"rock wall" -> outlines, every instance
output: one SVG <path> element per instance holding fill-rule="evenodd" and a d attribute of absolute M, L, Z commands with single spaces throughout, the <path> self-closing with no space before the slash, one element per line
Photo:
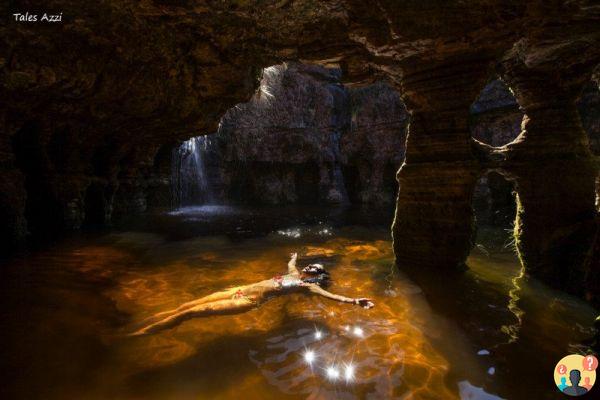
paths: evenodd
<path fill-rule="evenodd" d="M 253 95 L 263 68 L 290 60 L 339 67 L 350 83 L 371 83 L 383 77 L 401 92 L 411 121 L 406 142 L 405 160 L 398 174 L 400 185 L 393 228 L 395 252 L 399 266 L 453 268 L 462 265 L 469 250 L 473 231 L 472 197 L 478 178 L 489 169 L 500 170 L 514 182 L 520 205 L 516 222 L 519 252 L 528 270 L 559 287 L 575 289 L 573 277 L 589 276 L 589 264 L 581 262 L 591 231 L 580 230 L 595 221 L 594 186 L 598 169 L 575 106 L 577 97 L 600 63 L 600 37 L 598 11 L 593 1 L 447 0 L 378 0 L 375 4 L 361 0 L 273 0 L 101 1 L 47 0 L 46 9 L 63 11 L 60 24 L 25 23 L 14 20 L 11 14 L 38 8 L 34 1 L 20 0 L 0 5 L 6 20 L 0 27 L 0 180 L 7 191 L 0 196 L 2 247 L 9 248 L 29 231 L 76 229 L 93 215 L 92 221 L 111 214 L 141 211 L 149 202 L 142 194 L 149 186 L 149 172 L 157 169 L 154 157 L 168 144 L 215 131 L 219 120 L 228 109 Z M 480 91 L 495 73 L 510 85 L 525 116 L 517 139 L 505 147 L 486 146 L 471 139 L 469 109 Z M 326 172 L 305 170 L 324 187 L 336 181 L 334 156 Z M 576 255 L 568 247 L 572 242 L 580 243 Z"/>
<path fill-rule="evenodd" d="M 359 88 L 347 88 L 341 85 L 341 70 L 294 63 L 266 68 L 258 91 L 250 102 L 237 105 L 224 115 L 215 139 L 219 145 L 215 151 L 220 174 L 222 198 L 227 201 L 267 204 L 302 203 L 321 203 L 336 204 L 349 203 L 392 204 L 397 185 L 393 177 L 403 158 L 407 115 L 399 96 L 390 86 L 380 84 Z"/>
<path fill-rule="evenodd" d="M 472 136 L 483 143 L 500 148 L 516 139 L 519 135 L 524 114 L 507 85 L 500 80 L 496 79 L 487 84 L 471 107 L 470 111 L 471 117 L 470 128 Z M 474 197 L 475 210 L 478 222 L 491 225 L 508 226 L 512 224 L 516 210 L 514 200 L 514 184 L 497 172 L 492 171 L 481 177 L 475 190 Z M 596 157 L 600 157 L 600 90 L 596 81 L 590 81 L 584 88 L 576 103 L 578 112 L 584 129 L 587 134 L 592 152 Z"/>
<path fill-rule="evenodd" d="M 357 203 L 378 205 L 391 204 L 395 199 L 398 187 L 396 176 L 397 171 L 404 159 L 406 136 L 409 117 L 404 105 L 400 98 L 399 93 L 387 85 L 382 83 L 365 87 L 353 88 L 349 89 L 351 113 L 350 130 L 342 137 L 341 150 L 345 160 L 344 167 L 345 173 L 348 177 L 348 186 L 351 199 Z"/>
<path fill-rule="evenodd" d="M 207 151 L 207 162 L 220 202 L 266 204 L 301 203 L 345 203 L 380 205 L 392 203 L 397 190 L 396 172 L 403 161 L 408 115 L 398 93 L 384 83 L 348 88 L 342 85 L 339 70 L 292 63 L 266 69 L 259 90 L 250 102 L 237 105 L 225 114 L 217 134 L 208 139 L 213 143 Z M 470 132 L 475 139 L 493 146 L 502 146 L 514 140 L 520 132 L 523 115 L 514 96 L 504 82 L 496 78 L 486 85 L 470 108 Z M 474 191 L 474 204 L 478 223 L 507 227 L 512 223 L 515 215 L 514 188 L 501 174 L 491 172 L 481 177 Z M 578 108 L 592 144 L 600 141 L 600 115 L 597 111 L 600 95 L 596 85 L 590 82 L 578 103 Z"/>
<path fill-rule="evenodd" d="M 284 11 L 276 2 L 208 2 L 201 0 L 178 4 L 159 1 L 106 1 L 87 4 L 69 0 L 51 0 L 44 4 L 45 10 L 61 10 L 63 17 L 60 23 L 25 23 L 14 20 L 12 13 L 41 11 L 35 2 L 24 0 L 3 4 L 0 8 L 6 17 L 0 28 L 0 178 L 2 193 L 0 197 L 0 254 L 12 250 L 28 236 L 49 236 L 79 228 L 83 223 L 107 222 L 122 215 L 143 212 L 147 206 L 164 200 L 164 178 L 154 160 L 157 153 L 177 141 L 215 131 L 219 120 L 230 107 L 249 98 L 255 91 L 262 68 L 285 58 L 307 57 L 311 54 L 327 58 L 333 53 L 349 54 L 348 66 L 360 47 L 348 40 L 345 31 L 344 12 L 339 9 L 339 3 L 296 2 Z M 353 69 L 360 75 L 361 66 Z"/>

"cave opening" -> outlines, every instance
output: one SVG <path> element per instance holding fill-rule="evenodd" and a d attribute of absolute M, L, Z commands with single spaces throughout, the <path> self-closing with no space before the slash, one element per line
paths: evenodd
<path fill-rule="evenodd" d="M 515 187 L 513 182 L 508 179 L 499 171 L 486 171 L 479 179 L 475 187 L 473 198 L 473 204 L 475 223 L 475 245 L 484 251 L 488 248 L 497 251 L 514 250 L 514 239 L 513 234 L 516 209 Z"/>
<path fill-rule="evenodd" d="M 332 206 L 361 205 L 393 206 L 398 185 L 395 178 L 396 172 L 404 156 L 404 145 L 408 115 L 398 93 L 391 87 L 381 82 L 359 87 L 346 87 L 342 82 L 340 69 L 307 64 L 285 63 L 263 69 L 258 89 L 248 102 L 239 104 L 227 111 L 221 119 L 217 131 L 205 136 L 194 137 L 173 147 L 171 172 L 173 204 L 177 207 L 211 203 L 265 205 L 328 205 Z"/>
<path fill-rule="evenodd" d="M 3 346 L 9 372 L 1 382 L 4 398 L 26 398 L 221 398 L 342 398 L 523 399 L 556 397 L 570 375 L 560 367 L 566 354 L 596 354 L 600 347 L 600 318 L 600 232 L 598 228 L 600 125 L 598 8 L 589 1 L 505 1 L 183 0 L 71 2 L 48 0 L 47 7 L 64 13 L 65 19 L 48 25 L 29 10 L 1 29 L 0 88 L 0 255 L 35 236 L 46 245 L 25 248 L 0 264 Z M 590 379 L 575 356 L 582 383 Z"/>
<path fill-rule="evenodd" d="M 510 143 L 518 136 L 521 130 L 521 123 L 523 118 L 523 114 L 515 97 L 511 90 L 502 79 L 495 77 L 486 84 L 470 107 L 470 128 L 472 137 L 477 140 L 485 144 L 495 147 L 500 147 Z"/>

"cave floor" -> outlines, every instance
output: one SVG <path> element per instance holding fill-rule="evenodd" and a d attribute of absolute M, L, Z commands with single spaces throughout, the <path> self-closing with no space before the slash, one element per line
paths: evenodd
<path fill-rule="evenodd" d="M 582 349 L 575 344 L 590 335 L 595 312 L 581 300 L 555 291 L 532 279 L 521 275 L 517 259 L 510 251 L 489 245 L 486 251 L 476 247 L 468 261 L 469 271 L 459 275 L 424 271 L 410 278 L 394 268 L 388 227 L 373 215 L 361 219 L 359 213 L 318 209 L 270 210 L 243 210 L 226 207 L 202 207 L 148 217 L 126 229 L 81 234 L 5 262 L 1 269 L 3 360 L 7 365 L 0 387 L 1 398 L 88 399 L 171 399 L 402 398 L 412 392 L 415 398 L 524 399 L 556 398 L 558 392 L 552 380 L 555 363 L 565 355 Z M 174 329 L 146 337 L 125 337 L 149 316 L 226 287 L 254 282 L 285 272 L 290 252 L 300 252 L 299 265 L 320 261 L 330 270 L 333 281 L 329 291 L 353 297 L 370 297 L 377 305 L 370 310 L 302 294 L 276 298 L 245 314 L 191 320 Z M 484 235 L 502 243 L 505 231 L 489 229 Z M 340 368 L 340 379 L 327 378 L 327 367 Z M 344 367 L 351 363 L 354 367 L 354 379 L 345 380 Z M 317 356 L 310 366 L 302 356 L 309 349 Z"/>

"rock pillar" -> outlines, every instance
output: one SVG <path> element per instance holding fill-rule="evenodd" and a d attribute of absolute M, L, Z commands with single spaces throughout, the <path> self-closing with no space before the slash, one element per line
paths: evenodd
<path fill-rule="evenodd" d="M 514 178 L 517 195 L 517 212 L 514 232 L 516 248 L 522 263 L 527 271 L 555 287 L 583 295 L 586 277 L 589 273 L 585 267 L 596 228 L 595 185 L 597 170 L 589 147 L 588 138 L 581 124 L 575 103 L 584 79 L 572 79 L 558 71 L 547 72 L 528 68 L 512 61 L 504 65 L 505 71 L 504 76 L 525 114 L 520 134 L 515 141 L 504 148 L 506 169 Z"/>
<path fill-rule="evenodd" d="M 473 224 L 472 195 L 481 169 L 473 154 L 471 137 L 468 126 L 469 108 L 484 84 L 489 72 L 489 61 L 481 57 L 463 55 L 463 56 L 436 62 L 423 62 L 404 68 L 401 83 L 401 92 L 411 117 L 408 134 L 405 161 L 398 173 L 399 191 L 393 230 L 394 248 L 397 262 L 400 267 L 432 267 L 444 269 L 455 269 L 463 266 L 472 246 Z"/>

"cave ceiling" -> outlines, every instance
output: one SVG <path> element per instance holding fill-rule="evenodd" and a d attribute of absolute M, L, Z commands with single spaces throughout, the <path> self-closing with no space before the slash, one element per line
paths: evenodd
<path fill-rule="evenodd" d="M 380 0 L 372 2 L 353 0 L 167 1 L 110 1 L 90 2 L 51 0 L 44 3 L 44 10 L 63 14 L 61 23 L 24 23 L 5 18 L 0 30 L 0 84 L 4 137 L 9 137 L 32 121 L 39 127 L 41 138 L 66 129 L 74 146 L 86 145 L 92 158 L 95 149 L 111 143 L 113 159 L 138 159 L 133 149 L 146 153 L 154 151 L 163 144 L 214 131 L 224 112 L 237 103 L 245 101 L 254 93 L 263 67 L 291 60 L 341 67 L 347 84 L 361 84 L 384 78 L 401 88 L 402 74 L 415 69 L 442 68 L 472 58 L 489 59 L 491 67 L 503 57 L 515 58 L 528 67 L 553 69 L 558 62 L 577 79 L 589 79 L 589 66 L 598 64 L 600 5 L 585 1 L 487 1 Z M 14 1 L 4 14 L 41 9 L 34 1 Z"/>

